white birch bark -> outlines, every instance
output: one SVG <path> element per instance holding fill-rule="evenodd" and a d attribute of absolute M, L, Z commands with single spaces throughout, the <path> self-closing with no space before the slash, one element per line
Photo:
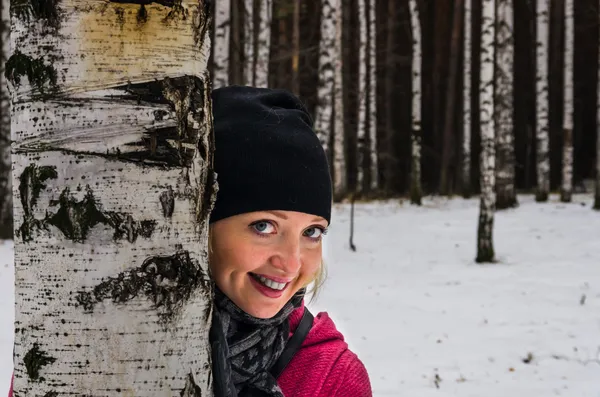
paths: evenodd
<path fill-rule="evenodd" d="M 215 16 L 214 20 L 215 32 L 215 42 L 213 46 L 214 73 L 213 84 L 214 89 L 229 85 L 229 59 L 230 41 L 231 19 L 231 0 L 220 0 L 215 3 Z"/>
<path fill-rule="evenodd" d="M 495 0 L 482 0 L 482 7 L 481 69 L 480 88 L 481 149 L 480 182 L 481 186 L 480 207 L 478 230 L 477 255 L 476 259 L 478 263 L 490 262 L 494 261 L 493 236 L 493 226 L 496 195 L 495 190 L 495 135 L 493 83 L 494 75 L 494 68 L 495 6 Z"/>
<path fill-rule="evenodd" d="M 411 181 L 410 196 L 412 204 L 421 205 L 422 196 L 421 177 L 421 79 L 422 57 L 422 47 L 421 28 L 417 0 L 410 0 L 411 23 L 412 37 L 412 121 L 411 144 Z"/>
<path fill-rule="evenodd" d="M 593 208 L 596 210 L 600 210 L 600 65 L 599 63 L 598 74 L 599 79 L 597 86 L 597 96 L 598 100 L 597 107 L 597 118 L 598 122 L 597 126 L 597 138 L 596 142 L 597 146 L 596 151 L 596 174 L 595 195 L 595 199 Z M 599 61 L 600 59 L 600 51 L 599 53 Z M 599 43 L 599 50 L 600 48 L 600 41 Z"/>
<path fill-rule="evenodd" d="M 513 0 L 496 0 L 496 48 L 495 93 L 496 141 L 496 209 L 504 209 L 513 207 L 517 205 L 515 182 L 515 154 L 514 139 L 513 110 L 514 97 L 513 92 L 514 61 L 513 8 Z"/>
<path fill-rule="evenodd" d="M 343 11 L 340 0 L 331 3 L 332 7 L 336 6 L 334 10 L 336 24 L 335 29 L 334 90 L 334 114 L 333 165 L 334 198 L 338 201 L 346 195 L 347 191 L 347 166 L 345 146 L 344 112 L 343 99 L 344 94 L 342 69 L 343 65 L 342 47 Z"/>
<path fill-rule="evenodd" d="M 550 5 L 550 0 L 537 0 L 536 11 L 536 39 L 537 43 L 536 50 L 536 118 L 536 160 L 537 180 L 536 201 L 541 202 L 547 202 L 550 188 L 550 168 L 549 145 L 549 121 L 548 116 L 549 102 L 548 83 L 549 31 Z"/>
<path fill-rule="evenodd" d="M 356 163 L 357 167 L 357 192 L 365 192 L 364 179 L 365 167 L 365 157 L 368 153 L 366 138 L 366 134 L 368 118 L 367 109 L 367 61 L 368 63 L 367 54 L 367 25 L 366 0 L 358 0 L 359 39 L 359 54 L 358 83 L 358 109 L 357 144 L 357 159 Z"/>
<path fill-rule="evenodd" d="M 256 67 L 254 45 L 254 21 L 253 4 L 254 0 L 244 0 L 244 35 L 243 39 L 244 47 L 244 71 L 245 85 L 254 86 L 255 84 L 255 73 Z"/>
<path fill-rule="evenodd" d="M 318 75 L 317 104 L 315 111 L 315 129 L 321 143 L 325 151 L 329 154 L 329 144 L 331 136 L 334 92 L 334 76 L 336 56 L 336 12 L 338 5 L 338 0 L 323 0 L 322 5 L 320 30 L 321 34 L 321 40 L 319 46 Z"/>
<path fill-rule="evenodd" d="M 369 35 L 368 40 L 368 78 L 369 82 L 368 87 L 369 104 L 368 115 L 369 130 L 370 176 L 370 187 L 371 191 L 377 191 L 379 187 L 378 162 L 377 133 L 377 114 L 376 91 L 377 87 L 376 70 L 376 5 L 375 0 L 369 0 L 367 7 L 367 16 L 369 27 L 368 31 Z"/>
<path fill-rule="evenodd" d="M 260 11 L 258 25 L 257 50 L 257 56 L 255 68 L 255 86 L 264 88 L 268 87 L 269 66 L 270 54 L 271 25 L 272 15 L 272 0 L 260 0 Z"/>
<path fill-rule="evenodd" d="M 574 51 L 574 0 L 565 0 L 565 36 L 564 59 L 564 91 L 563 124 L 563 148 L 562 171 L 561 198 L 561 202 L 570 202 L 572 197 L 573 161 L 573 73 Z"/>
<path fill-rule="evenodd" d="M 470 197 L 471 191 L 471 99 L 471 80 L 472 76 L 471 71 L 471 58 L 472 44 L 471 33 L 472 27 L 471 23 L 472 19 L 471 10 L 471 0 L 464 0 L 464 52 L 463 56 L 464 62 L 463 108 L 464 109 L 463 118 L 462 156 L 462 184 L 463 196 L 466 198 Z"/>
<path fill-rule="evenodd" d="M 16 306 L 14 360 L 14 396 L 207 396 L 212 395 L 208 335 L 212 312 L 212 285 L 208 279 L 207 254 L 208 217 L 216 191 L 212 169 L 212 117 L 207 64 L 210 48 L 208 4 L 202 1 L 186 0 L 174 4 L 98 2 L 67 0 L 41 8 L 15 7 L 12 14 L 11 55 L 6 65 L 13 109 L 12 117 L 15 241 L 14 245 Z"/>
<path fill-rule="evenodd" d="M 9 6 L 9 0 L 0 0 L 1 19 L 0 24 L 0 39 L 1 49 L 0 58 L 0 239 L 11 239 L 13 235 L 12 210 L 12 189 L 10 143 L 10 107 L 9 98 L 4 75 L 5 70 L 4 66 L 10 50 L 10 29 Z"/>

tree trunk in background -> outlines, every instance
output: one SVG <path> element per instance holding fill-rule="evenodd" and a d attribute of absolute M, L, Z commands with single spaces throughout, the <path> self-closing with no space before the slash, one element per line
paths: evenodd
<path fill-rule="evenodd" d="M 598 58 L 599 62 L 598 75 L 598 80 L 596 89 L 597 93 L 597 112 L 596 116 L 598 121 L 597 122 L 596 152 L 596 174 L 595 193 L 595 197 L 593 209 L 600 210 L 600 34 L 599 37 L 599 49 Z"/>
<path fill-rule="evenodd" d="M 464 67 L 463 102 L 464 113 L 463 114 L 462 164 L 462 178 L 461 185 L 463 198 L 469 198 L 471 195 L 471 106 L 471 50 L 472 46 L 471 33 L 471 23 L 472 19 L 471 12 L 472 9 L 471 4 L 472 0 L 464 0 L 464 24 L 463 28 L 464 36 L 464 59 L 463 63 Z"/>
<path fill-rule="evenodd" d="M 503 209 L 515 207 L 517 203 L 515 184 L 515 169 L 514 124 L 513 120 L 514 112 L 513 108 L 514 100 L 513 90 L 514 70 L 514 16 L 512 0 L 496 0 L 496 52 L 495 83 L 495 104 L 496 146 L 496 209 Z"/>
<path fill-rule="evenodd" d="M 335 31 L 334 86 L 334 110 L 333 165 L 333 183 L 334 197 L 335 201 L 340 201 L 347 193 L 347 166 L 345 144 L 344 113 L 343 97 L 344 98 L 342 67 L 343 69 L 343 60 L 342 51 L 343 43 L 342 39 L 343 25 L 343 9 L 341 0 L 336 0 L 334 12 L 335 18 Z M 334 3 L 332 2 L 332 8 Z"/>
<path fill-rule="evenodd" d="M 367 51 L 367 43 L 368 39 L 367 24 L 366 0 L 357 0 L 358 6 L 359 34 L 359 61 L 358 84 L 358 106 L 357 151 L 357 159 L 356 163 L 357 171 L 357 192 L 365 193 L 369 190 L 364 187 L 366 167 L 365 169 L 366 157 L 368 155 L 367 142 L 367 125 L 368 121 L 367 104 L 367 71 L 368 54 Z"/>
<path fill-rule="evenodd" d="M 476 263 L 494 262 L 493 233 L 494 214 L 496 197 L 495 190 L 495 138 L 493 81 L 494 77 L 494 65 L 495 9 L 495 0 L 482 0 L 482 21 L 481 54 L 480 100 L 481 128 L 481 181 L 480 212 L 478 226 L 477 256 Z"/>
<path fill-rule="evenodd" d="M 386 42 L 384 78 L 383 91 L 384 91 L 385 121 L 385 139 L 381 142 L 383 150 L 382 155 L 384 187 L 385 196 L 388 197 L 392 195 L 395 185 L 394 181 L 398 178 L 397 174 L 398 170 L 398 161 L 396 157 L 394 148 L 395 136 L 394 119 L 395 121 L 397 110 L 397 104 L 394 100 L 394 79 L 396 67 L 395 54 L 395 46 L 396 42 L 395 31 L 395 26 L 397 19 L 397 13 L 396 8 L 397 2 L 393 1 L 387 1 Z"/>
<path fill-rule="evenodd" d="M 548 112 L 549 106 L 548 79 L 549 35 L 550 7 L 550 0 L 537 0 L 536 17 L 536 39 L 537 43 L 536 50 L 536 122 L 536 160 L 537 178 L 536 201 L 540 202 L 544 202 L 548 200 L 550 188 L 550 166 L 549 143 L 550 145 Z"/>
<path fill-rule="evenodd" d="M 457 77 L 459 58 L 459 53 L 461 26 L 461 15 L 463 11 L 463 0 L 454 0 L 454 4 L 452 21 L 452 32 L 450 52 L 448 81 L 446 95 L 444 120 L 442 156 L 440 174 L 440 182 L 439 193 L 443 195 L 447 195 L 451 193 L 449 177 L 451 175 L 450 168 L 452 153 L 452 133 L 454 126 L 454 116 L 456 112 L 455 102 L 457 81 Z"/>
<path fill-rule="evenodd" d="M 217 191 L 211 166 L 213 149 L 210 83 L 207 65 L 210 49 L 209 8 L 208 2 L 185 0 L 176 4 L 99 2 L 85 4 L 64 2 L 39 8 L 14 8 L 11 42 L 14 51 L 6 65 L 13 106 L 12 121 L 14 197 L 15 242 L 14 246 L 16 307 L 14 358 L 14 396 L 110 395 L 199 397 L 212 395 L 208 334 L 212 313 L 212 284 L 208 276 L 207 255 L 208 218 Z"/>
<path fill-rule="evenodd" d="M 299 63 L 300 49 L 300 14 L 301 0 L 294 0 L 293 18 L 293 22 L 292 43 L 293 47 L 292 60 L 292 92 L 297 95 L 299 95 L 300 91 Z"/>
<path fill-rule="evenodd" d="M 12 194 L 10 130 L 10 100 L 6 85 L 5 76 L 5 64 L 10 48 L 10 31 L 9 0 L 0 0 L 1 17 L 0 26 L 0 116 L 0 239 L 12 239 L 13 233 Z"/>
<path fill-rule="evenodd" d="M 376 192 L 379 187 L 377 139 L 377 104 L 376 57 L 376 5 L 375 0 L 370 0 L 367 4 L 368 40 L 368 109 L 369 155 L 370 153 L 369 170 L 369 180 L 370 184 L 369 188 L 372 192 Z"/>
<path fill-rule="evenodd" d="M 213 56 L 214 62 L 214 72 L 213 87 L 217 88 L 229 85 L 229 63 L 231 14 L 231 0 L 222 0 L 215 3 L 216 10 L 214 23 L 215 27 L 215 42 L 213 46 L 214 52 Z"/>
<path fill-rule="evenodd" d="M 421 27 L 417 0 L 409 0 L 412 37 L 412 95 L 411 162 L 410 189 L 410 200 L 412 204 L 421 205 L 422 196 L 421 177 L 421 92 L 422 44 Z"/>
<path fill-rule="evenodd" d="M 260 0 L 260 9 L 258 21 L 257 49 L 256 50 L 257 57 L 255 67 L 255 86 L 264 88 L 268 87 L 270 52 L 271 31 L 272 9 L 272 0 Z"/>
<path fill-rule="evenodd" d="M 332 121 L 334 90 L 334 75 L 336 55 L 336 12 L 338 5 L 338 0 L 322 0 L 322 12 L 320 30 L 321 36 L 319 48 L 319 63 L 318 80 L 317 103 L 315 111 L 315 129 L 321 143 L 329 158 L 331 158 L 329 145 L 332 133 Z"/>
<path fill-rule="evenodd" d="M 573 160 L 573 72 L 574 50 L 574 0 L 565 0 L 565 32 L 564 36 L 565 40 L 564 55 L 564 89 L 563 122 L 563 147 L 562 170 L 561 197 L 561 202 L 570 202 L 572 198 Z"/>
<path fill-rule="evenodd" d="M 254 41 L 255 37 L 254 26 L 254 0 L 244 0 L 244 12 L 243 16 L 244 26 L 244 33 L 243 37 L 244 49 L 244 73 L 245 85 L 255 86 L 256 68 L 256 62 Z"/>

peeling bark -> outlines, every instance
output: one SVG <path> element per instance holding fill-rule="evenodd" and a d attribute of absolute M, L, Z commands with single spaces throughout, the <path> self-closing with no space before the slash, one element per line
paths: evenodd
<path fill-rule="evenodd" d="M 479 217 L 477 239 L 477 250 L 476 263 L 494 262 L 493 233 L 494 214 L 496 197 L 495 188 L 495 131 L 494 108 L 494 96 L 493 89 L 495 49 L 494 45 L 495 29 L 495 0 L 483 0 L 482 5 L 481 67 L 480 88 L 481 155 L 481 178 L 480 212 Z"/>
<path fill-rule="evenodd" d="M 101 2 L 19 0 L 12 3 L 12 48 L 17 49 L 6 64 L 13 111 L 11 116 L 14 194 L 16 308 L 14 358 L 14 396 L 111 395 L 154 396 L 158 395 L 211 396 L 210 361 L 208 334 L 212 310 L 212 286 L 207 277 L 207 245 L 208 219 L 217 188 L 212 167 L 213 135 L 209 77 L 207 66 L 210 45 L 208 2 L 183 0 L 121 0 Z"/>

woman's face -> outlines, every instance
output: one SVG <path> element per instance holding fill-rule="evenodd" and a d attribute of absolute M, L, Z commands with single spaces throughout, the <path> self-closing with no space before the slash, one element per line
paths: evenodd
<path fill-rule="evenodd" d="M 212 249 L 209 260 L 212 275 L 216 284 L 236 305 L 247 313 L 258 318 L 270 318 L 276 315 L 298 290 L 311 282 L 322 263 L 322 236 L 327 226 L 327 221 L 321 217 L 293 211 L 261 211 L 242 214 L 226 218 L 213 223 L 211 231 Z"/>

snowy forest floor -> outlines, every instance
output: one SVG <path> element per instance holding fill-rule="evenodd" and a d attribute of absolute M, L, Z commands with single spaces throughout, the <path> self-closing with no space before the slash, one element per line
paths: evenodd
<path fill-rule="evenodd" d="M 325 239 L 328 277 L 317 300 L 308 305 L 313 312 L 327 310 L 369 371 L 375 397 L 392 396 L 411 396 L 544 397 L 556 395 L 575 397 L 600 397 L 600 213 L 591 210 L 591 195 L 576 195 L 572 204 L 561 204 L 554 195 L 549 203 L 536 204 L 531 196 L 519 196 L 519 208 L 496 213 L 494 236 L 498 264 L 475 265 L 478 200 L 427 198 L 421 208 L 395 201 L 357 204 L 355 211 L 355 241 L 357 252 L 350 251 L 348 242 L 350 205 L 336 205 L 329 234 Z M 13 272 L 10 243 L 0 243 L 0 358 L 0 397 L 7 390 L 12 368 Z"/>

